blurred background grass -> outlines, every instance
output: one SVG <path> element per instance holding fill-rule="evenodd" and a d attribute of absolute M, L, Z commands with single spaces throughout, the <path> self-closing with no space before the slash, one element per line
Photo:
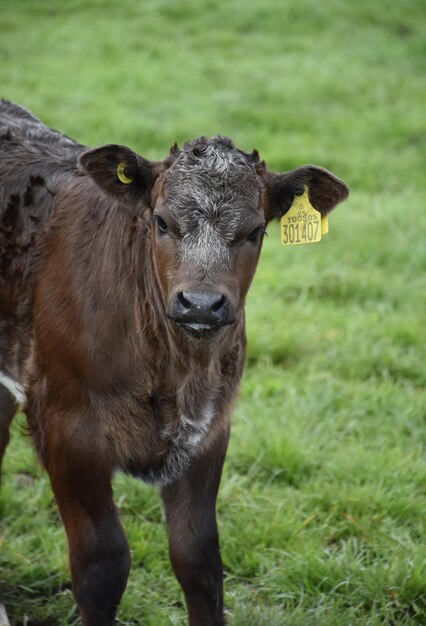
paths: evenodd
<path fill-rule="evenodd" d="M 0 7 L 0 95 L 23 104 L 50 125 L 90 146 L 119 141 L 152 159 L 164 158 L 171 144 L 200 135 L 226 134 L 245 151 L 256 147 L 271 168 L 279 171 L 312 162 L 331 169 L 351 186 L 351 198 L 331 215 L 330 234 L 319 245 L 281 248 L 276 227 L 271 227 L 247 305 L 248 362 L 219 500 L 219 513 L 226 577 L 226 602 L 231 626 L 423 625 L 426 621 L 425 482 L 425 229 L 425 11 L 421 0 L 346 1 L 282 0 L 133 1 L 91 0 L 2 0 Z M 39 469 L 17 421 L 6 460 L 0 508 L 0 585 L 13 626 L 24 624 L 62 625 L 79 623 L 69 588 L 64 536 L 45 475 Z M 182 595 L 171 573 L 157 494 L 135 481 L 119 475 L 115 483 L 116 497 L 131 544 L 134 565 L 119 615 L 119 624 L 161 626 L 186 623 Z"/>

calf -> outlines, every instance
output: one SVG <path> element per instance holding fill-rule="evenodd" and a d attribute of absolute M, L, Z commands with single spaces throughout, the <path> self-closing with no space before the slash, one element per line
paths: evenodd
<path fill-rule="evenodd" d="M 242 373 L 245 349 L 244 302 L 257 265 L 266 224 L 287 212 L 295 196 L 307 189 L 312 204 L 323 216 L 349 194 L 343 182 L 324 169 L 308 165 L 282 174 L 270 173 L 256 152 L 246 154 L 225 137 L 199 138 L 171 151 L 165 160 L 152 163 L 124 146 L 109 145 L 89 150 L 47 127 L 21 107 L 2 100 L 0 110 L 0 456 L 7 444 L 9 424 L 18 405 L 25 397 L 25 411 L 34 443 L 49 476 L 68 538 L 73 590 L 84 626 L 111 626 L 127 580 L 130 564 L 129 548 L 112 499 L 111 477 L 117 468 L 159 487 L 164 505 L 172 566 L 185 594 L 191 626 L 218 626 L 224 623 L 221 561 L 215 511 L 215 503 L 229 437 L 231 409 Z"/>

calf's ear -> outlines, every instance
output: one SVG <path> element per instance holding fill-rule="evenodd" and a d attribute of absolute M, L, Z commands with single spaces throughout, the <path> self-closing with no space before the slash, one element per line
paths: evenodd
<path fill-rule="evenodd" d="M 323 215 L 327 214 L 340 202 L 348 197 L 349 190 L 345 183 L 333 174 L 325 169 L 314 165 L 306 165 L 284 173 L 273 173 L 266 170 L 264 174 L 267 190 L 267 197 L 265 209 L 266 222 L 269 222 L 274 219 L 279 219 L 288 211 L 292 204 L 295 196 L 303 194 L 306 188 L 308 192 L 309 199 L 313 207 Z"/>
<path fill-rule="evenodd" d="M 143 197 L 149 202 L 151 189 L 156 177 L 156 163 L 148 161 L 125 146 L 110 144 L 93 149 L 87 150 L 80 155 L 78 161 L 78 167 L 81 172 L 91 177 L 103 191 L 118 198 L 127 199 L 132 196 L 137 197 Z"/>

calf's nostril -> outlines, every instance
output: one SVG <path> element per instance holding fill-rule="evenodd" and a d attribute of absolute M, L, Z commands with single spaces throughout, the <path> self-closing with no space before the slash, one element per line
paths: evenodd
<path fill-rule="evenodd" d="M 218 299 L 212 306 L 212 310 L 213 312 L 217 312 L 225 305 L 226 299 L 224 295 L 221 295 Z"/>
<path fill-rule="evenodd" d="M 179 302 L 184 308 L 189 309 L 191 308 L 191 302 L 185 297 L 185 293 L 183 292 L 179 292 L 177 296 L 177 298 Z"/>

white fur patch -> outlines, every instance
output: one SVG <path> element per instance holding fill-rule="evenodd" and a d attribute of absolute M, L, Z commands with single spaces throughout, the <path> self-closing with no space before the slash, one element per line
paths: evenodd
<path fill-rule="evenodd" d="M 200 268 L 206 273 L 214 266 L 220 266 L 223 270 L 229 266 L 230 259 L 229 250 L 218 233 L 216 228 L 206 219 L 200 219 L 196 233 L 192 234 L 188 234 L 183 237 L 181 244 L 182 255 L 185 263 L 190 264 L 190 266 Z"/>
<path fill-rule="evenodd" d="M 186 433 L 187 437 L 186 439 L 187 443 L 191 449 L 195 448 L 207 433 L 214 416 L 214 412 L 212 404 L 208 402 L 203 409 L 201 416 L 198 420 L 194 420 L 184 415 L 181 415 L 180 420 L 182 429 Z"/>
<path fill-rule="evenodd" d="M 4 605 L 0 603 L 0 626 L 10 626 L 10 622 L 9 622 L 5 607 L 4 606 Z"/>
<path fill-rule="evenodd" d="M 192 458 L 196 455 L 198 445 L 207 434 L 215 415 L 213 402 L 208 402 L 204 406 L 198 419 L 194 419 L 182 414 L 179 421 L 179 425 L 176 431 L 172 432 L 165 430 L 162 432 L 162 436 L 170 440 L 171 445 L 168 453 L 164 460 L 164 464 L 159 470 L 150 469 L 139 475 L 145 481 L 160 487 L 170 484 L 179 479 L 189 466 Z"/>
<path fill-rule="evenodd" d="M 0 384 L 4 386 L 14 397 L 17 403 L 20 404 L 25 401 L 25 394 L 23 386 L 9 376 L 2 372 L 0 372 Z"/>

